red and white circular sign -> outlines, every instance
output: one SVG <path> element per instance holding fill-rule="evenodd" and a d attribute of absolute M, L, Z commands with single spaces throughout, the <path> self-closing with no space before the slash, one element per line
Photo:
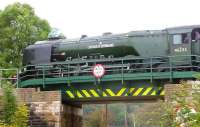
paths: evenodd
<path fill-rule="evenodd" d="M 103 77 L 105 73 L 105 69 L 103 65 L 101 64 L 97 64 L 93 67 L 92 71 L 93 75 L 97 78 L 99 78 Z"/>

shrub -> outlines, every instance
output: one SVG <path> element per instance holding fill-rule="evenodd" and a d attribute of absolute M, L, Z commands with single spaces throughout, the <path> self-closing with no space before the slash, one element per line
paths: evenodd
<path fill-rule="evenodd" d="M 14 94 L 14 89 L 12 85 L 8 82 L 6 83 L 4 83 L 3 88 L 3 97 L 2 97 L 0 102 L 2 103 L 1 105 L 3 106 L 0 110 L 1 115 L 0 120 L 0 127 L 27 127 L 28 125 L 28 112 L 29 114 L 28 107 L 25 105 L 17 105 L 16 98 Z"/>

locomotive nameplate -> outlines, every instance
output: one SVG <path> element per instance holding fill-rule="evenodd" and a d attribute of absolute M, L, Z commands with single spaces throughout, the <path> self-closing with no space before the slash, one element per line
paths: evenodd
<path fill-rule="evenodd" d="M 105 69 L 103 65 L 101 64 L 97 64 L 93 67 L 92 72 L 94 77 L 99 78 L 103 77 L 105 73 Z"/>
<path fill-rule="evenodd" d="M 113 43 L 107 44 L 102 44 L 102 42 L 98 43 L 100 44 L 92 45 L 88 46 L 88 49 L 99 48 L 113 47 L 114 47 L 114 44 Z"/>

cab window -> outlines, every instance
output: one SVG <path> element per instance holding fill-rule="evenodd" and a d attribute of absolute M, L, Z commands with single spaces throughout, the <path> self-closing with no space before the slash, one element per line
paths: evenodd
<path fill-rule="evenodd" d="M 184 34 L 177 34 L 173 35 L 173 44 L 178 44 L 189 43 L 189 35 L 186 33 L 182 33 Z"/>
<path fill-rule="evenodd" d="M 182 42 L 182 38 L 180 34 L 176 34 L 178 35 L 173 35 L 173 44 L 181 44 Z"/>

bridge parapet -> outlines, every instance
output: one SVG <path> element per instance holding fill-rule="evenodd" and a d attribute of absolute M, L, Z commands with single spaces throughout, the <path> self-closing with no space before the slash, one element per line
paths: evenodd
<path fill-rule="evenodd" d="M 19 78 L 19 87 L 35 87 L 39 86 L 44 88 L 47 86 L 54 84 L 61 84 L 65 83 L 69 85 L 75 83 L 94 83 L 98 80 L 105 82 L 116 81 L 122 82 L 126 81 L 137 80 L 148 80 L 152 83 L 153 81 L 160 80 L 169 80 L 171 83 L 175 79 L 185 78 L 189 79 L 193 78 L 193 75 L 197 73 L 200 69 L 200 56 L 192 55 L 185 55 L 181 56 L 174 56 L 152 57 L 146 58 L 142 57 L 120 58 L 103 59 L 85 60 L 70 61 L 58 62 L 54 62 L 47 64 L 33 65 L 25 66 Z M 95 78 L 92 74 L 92 70 L 97 63 L 103 65 L 105 69 L 105 75 L 98 79 Z M 180 61 L 178 60 L 184 58 L 184 60 Z"/>

